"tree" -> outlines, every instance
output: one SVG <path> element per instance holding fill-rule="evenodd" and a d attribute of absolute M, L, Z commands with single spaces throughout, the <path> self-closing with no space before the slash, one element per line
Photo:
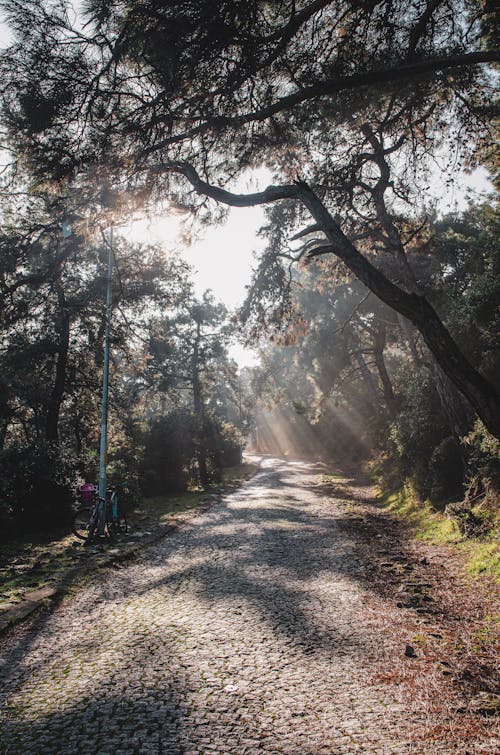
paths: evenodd
<path fill-rule="evenodd" d="M 310 261 L 293 274 L 290 287 L 291 326 L 282 334 L 276 333 L 263 354 L 262 366 L 254 371 L 254 387 L 265 407 L 258 418 L 260 440 L 271 444 L 272 434 L 267 426 L 271 405 L 276 423 L 287 421 L 285 436 L 294 436 L 293 427 L 300 420 L 307 451 L 311 435 L 320 446 L 316 454 L 328 452 L 338 461 L 361 452 L 375 458 L 389 488 L 408 479 L 416 493 L 440 507 L 463 496 L 464 490 L 476 503 L 480 495 L 498 495 L 498 445 L 461 401 L 456 409 L 460 419 L 459 429 L 434 372 L 433 360 L 418 336 L 410 347 L 393 312 L 382 304 L 345 271 L 332 270 L 333 260 L 323 257 Z M 499 373 L 498 310 L 498 210 L 489 205 L 471 206 L 466 212 L 433 220 L 429 234 L 416 245 L 410 258 L 423 284 L 438 297 L 439 305 L 447 312 L 461 348 L 487 376 Z M 259 308 L 248 301 L 249 312 L 260 318 Z"/>
<path fill-rule="evenodd" d="M 228 315 L 224 306 L 215 302 L 211 293 L 207 291 L 199 301 L 192 295 L 186 298 L 178 312 L 169 317 L 158 318 L 152 325 L 149 343 L 150 358 L 147 366 L 153 383 L 159 391 L 189 392 L 190 398 L 188 405 L 192 406 L 196 420 L 195 436 L 196 454 L 200 481 L 204 487 L 208 486 L 211 476 L 208 464 L 208 449 L 212 449 L 215 470 L 219 471 L 222 465 L 217 453 L 217 441 L 211 442 L 210 437 L 216 431 L 211 420 L 207 405 L 209 396 L 218 380 L 234 378 L 234 365 L 228 361 L 227 348 L 232 329 L 228 321 Z"/>
<path fill-rule="evenodd" d="M 25 440 L 42 439 L 49 443 L 59 443 L 62 413 L 67 423 L 70 414 L 77 445 L 81 445 L 83 425 L 77 423 L 82 408 L 88 404 L 85 394 L 100 392 L 106 280 L 106 254 L 101 254 L 105 244 L 100 234 L 95 238 L 83 237 L 76 221 L 71 236 L 63 240 L 59 218 L 40 205 L 35 216 L 32 204 L 30 216 L 24 220 L 17 214 L 17 229 L 6 216 L 1 244 L 5 253 L 0 278 L 0 320 L 2 327 L 0 358 L 3 367 L 2 436 L 4 441 L 22 426 Z M 144 328 L 151 315 L 151 307 L 156 304 L 166 308 L 176 306 L 184 286 L 186 272 L 181 262 L 158 248 L 129 244 L 119 238 L 115 244 L 114 314 L 112 332 L 112 342 L 116 358 L 131 356 L 134 342 L 146 337 Z M 73 404 L 77 395 L 81 405 L 79 413 Z"/>
<path fill-rule="evenodd" d="M 212 3 L 200 1 L 183 4 L 141 0 L 132 6 L 119 0 L 93 0 L 86 5 L 88 24 L 84 33 L 70 21 L 63 2 L 5 0 L 5 6 L 19 39 L 9 52 L 8 74 L 14 59 L 17 73 L 6 80 L 4 113 L 12 146 L 36 175 L 85 179 L 88 187 L 96 186 L 103 171 L 114 171 L 115 181 L 143 200 L 169 196 L 190 205 L 194 200 L 178 177 L 184 177 L 198 194 L 229 205 L 243 206 L 287 200 L 297 203 L 296 224 L 310 216 L 321 239 L 309 252 L 334 254 L 372 293 L 417 328 L 444 373 L 466 397 L 492 433 L 500 436 L 500 400 L 496 389 L 465 358 L 433 305 L 415 284 L 396 217 L 398 201 L 414 201 L 417 192 L 403 190 L 446 137 L 457 146 L 490 139 L 487 121 L 490 109 L 479 102 L 478 91 L 492 87 L 483 66 L 500 59 L 491 30 L 491 8 L 480 3 L 418 0 L 357 3 L 323 0 L 308 3 L 220 2 L 214 15 Z M 280 174 L 281 184 L 250 195 L 237 195 L 213 183 L 222 173 L 224 180 L 264 160 Z M 359 212 L 397 262 L 393 275 L 356 230 L 351 215 Z M 331 185 L 337 181 L 350 202 L 340 202 Z M 289 180 L 292 173 L 306 175 L 307 180 Z"/>

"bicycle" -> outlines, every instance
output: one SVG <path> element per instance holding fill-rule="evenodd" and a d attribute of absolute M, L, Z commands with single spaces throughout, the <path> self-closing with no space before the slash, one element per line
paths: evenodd
<path fill-rule="evenodd" d="M 99 496 L 97 487 L 88 482 L 77 489 L 81 499 L 86 505 L 79 507 L 74 516 L 72 530 L 77 538 L 84 540 L 87 545 L 95 535 L 98 526 L 100 506 L 104 500 Z M 124 533 L 128 531 L 128 522 L 119 502 L 118 492 L 122 485 L 111 486 L 106 492 L 105 509 L 105 530 L 104 534 L 110 538 L 119 533 Z"/>

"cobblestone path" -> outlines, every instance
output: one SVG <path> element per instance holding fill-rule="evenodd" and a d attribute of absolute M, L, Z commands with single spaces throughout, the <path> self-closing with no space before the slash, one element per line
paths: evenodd
<path fill-rule="evenodd" d="M 3 752 L 41 755 L 82 754 L 117 755 L 183 753 L 281 753 L 318 755 L 324 753 L 428 753 L 410 742 L 408 717 L 396 687 L 368 684 L 368 676 L 373 660 L 398 651 L 366 606 L 367 592 L 360 578 L 364 568 L 355 555 L 355 546 L 336 526 L 334 504 L 322 496 L 313 465 L 268 458 L 254 478 L 173 536 L 146 550 L 141 560 L 120 569 L 109 569 L 51 613 L 39 617 L 32 625 L 19 627 L 1 641 L 2 664 Z M 454 752 L 444 744 L 431 752 Z"/>

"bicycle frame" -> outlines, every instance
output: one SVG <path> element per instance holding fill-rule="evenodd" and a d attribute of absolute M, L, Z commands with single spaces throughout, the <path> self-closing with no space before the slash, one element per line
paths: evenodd
<path fill-rule="evenodd" d="M 77 533 L 76 523 L 73 530 L 77 536 L 86 540 L 87 544 L 100 532 L 96 532 L 101 515 L 104 519 L 105 525 L 105 534 L 111 536 L 117 532 L 128 531 L 128 524 L 125 515 L 119 505 L 119 495 L 118 491 L 120 486 L 114 486 L 107 489 L 105 499 L 98 495 L 98 492 L 95 486 L 85 485 L 79 490 L 83 503 L 91 505 L 89 509 L 84 507 L 78 510 L 75 515 L 75 523 L 79 515 L 86 511 L 89 512 L 88 517 L 84 521 L 84 526 L 88 535 L 84 538 L 80 528 Z M 81 518 L 80 523 L 79 527 L 81 527 Z"/>

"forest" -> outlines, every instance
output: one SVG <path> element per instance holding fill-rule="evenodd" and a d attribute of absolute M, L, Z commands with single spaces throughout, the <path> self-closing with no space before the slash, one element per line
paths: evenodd
<path fill-rule="evenodd" d="M 108 479 L 126 481 L 130 499 L 209 487 L 221 480 L 222 469 L 240 464 L 241 449 L 368 468 L 385 490 L 409 489 L 415 498 L 451 515 L 465 537 L 489 534 L 494 526 L 500 492 L 500 296 L 496 140 L 499 49 L 494 3 L 464 0 L 288 1 L 166 2 L 155 0 L 85 0 L 76 8 L 63 0 L 2 0 L 1 7 L 10 36 L 1 56 L 2 190 L 0 244 L 0 523 L 4 536 L 68 527 L 76 484 L 97 479 L 109 232 L 137 216 L 180 212 L 201 235 L 211 224 L 224 223 L 228 207 L 265 206 L 265 223 L 258 233 L 266 241 L 239 311 L 231 311 L 209 291 L 197 295 L 191 270 L 179 249 L 114 236 Z M 260 357 L 257 366 L 240 368 L 229 355 L 229 345 L 238 339 L 252 345 Z M 245 179 L 265 167 L 273 182 L 261 191 L 241 193 Z M 462 198 L 456 209 L 444 209 L 439 197 L 454 190 Z M 466 191 L 467 181 L 479 172 L 484 177 L 482 193 Z"/>

